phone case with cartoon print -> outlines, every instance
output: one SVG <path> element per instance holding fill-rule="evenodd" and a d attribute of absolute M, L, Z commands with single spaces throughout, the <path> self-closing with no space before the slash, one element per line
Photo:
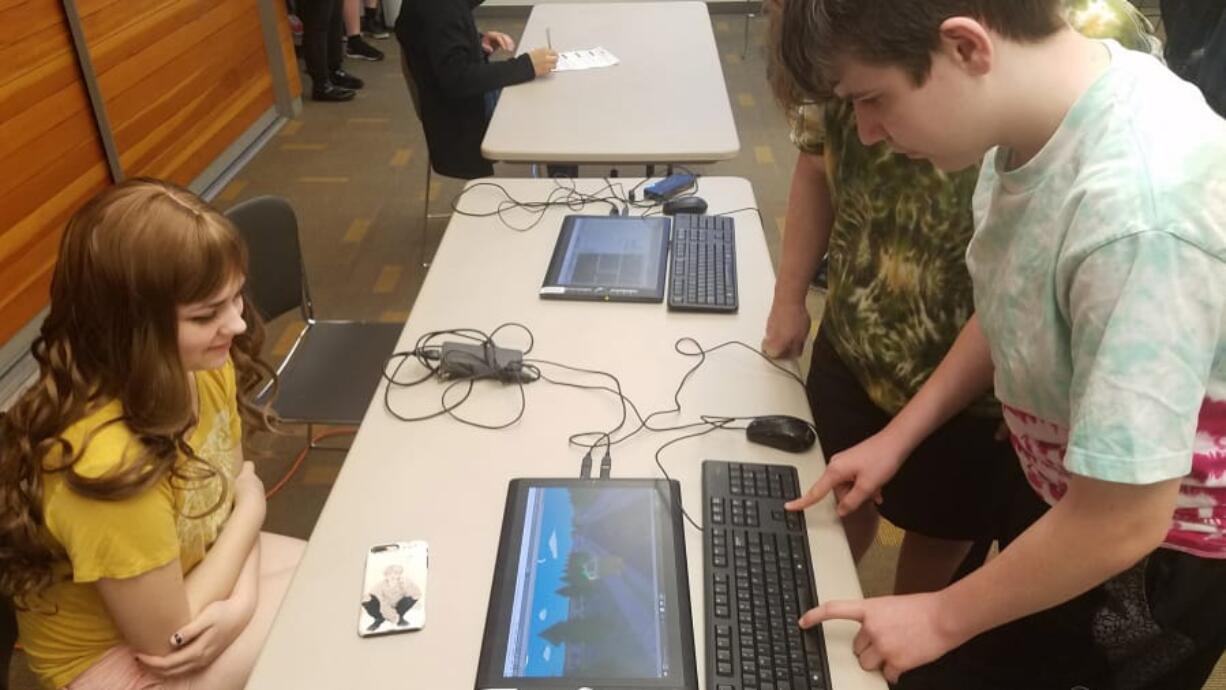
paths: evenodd
<path fill-rule="evenodd" d="M 390 634 L 421 629 L 425 625 L 426 586 L 428 550 L 426 541 L 382 543 L 371 547 L 367 555 L 359 615 L 358 634 L 363 637 Z"/>

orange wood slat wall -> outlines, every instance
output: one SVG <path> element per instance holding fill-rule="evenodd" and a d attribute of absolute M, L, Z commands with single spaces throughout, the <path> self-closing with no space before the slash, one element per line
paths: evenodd
<path fill-rule="evenodd" d="M 78 0 L 84 34 L 125 176 L 156 176 L 185 185 L 195 179 L 230 145 L 274 104 L 273 87 L 259 19 L 257 0 Z"/>
<path fill-rule="evenodd" d="M 6 342 L 45 306 L 59 239 L 68 217 L 87 199 L 108 185 L 111 180 L 60 0 L 0 0 L 0 25 L 6 28 L 0 43 L 0 209 L 0 344 Z"/>

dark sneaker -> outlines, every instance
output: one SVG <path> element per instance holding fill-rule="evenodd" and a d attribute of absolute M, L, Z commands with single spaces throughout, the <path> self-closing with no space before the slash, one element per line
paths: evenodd
<path fill-rule="evenodd" d="M 374 18 L 367 16 L 361 17 L 361 34 L 372 39 L 382 40 L 390 37 L 390 32 L 383 22 L 381 18 L 376 14 Z"/>
<path fill-rule="evenodd" d="M 361 35 L 347 37 L 346 46 L 346 56 L 353 59 L 373 61 L 382 61 L 385 56 L 383 52 L 375 48 L 362 39 Z"/>
<path fill-rule="evenodd" d="M 347 72 L 342 69 L 338 69 L 330 74 L 329 81 L 333 84 L 340 87 L 356 90 L 364 88 L 364 84 L 363 80 Z"/>
<path fill-rule="evenodd" d="M 329 102 L 339 102 L 352 100 L 356 93 L 354 90 L 336 85 L 328 81 L 324 81 L 315 85 L 312 91 L 312 99 L 316 101 Z"/>

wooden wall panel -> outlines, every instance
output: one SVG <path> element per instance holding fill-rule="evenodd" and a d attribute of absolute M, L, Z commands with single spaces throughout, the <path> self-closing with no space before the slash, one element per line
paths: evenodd
<path fill-rule="evenodd" d="M 197 177 L 218 155 L 275 103 L 256 0 L 137 0 L 117 3 L 112 0 L 82 0 L 78 5 L 84 32 L 125 175 L 154 175 L 185 185 Z"/>
<path fill-rule="evenodd" d="M 0 0 L 0 25 L 6 28 L 0 43 L 0 149 L 0 261 L 0 343 L 7 341 L 44 307 L 59 240 L 66 221 L 77 208 L 111 181 L 90 105 L 81 77 L 61 3 L 57 0 Z"/>

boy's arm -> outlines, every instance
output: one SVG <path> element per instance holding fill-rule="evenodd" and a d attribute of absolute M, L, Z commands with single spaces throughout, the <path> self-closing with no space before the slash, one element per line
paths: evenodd
<path fill-rule="evenodd" d="M 981 632 L 1068 601 L 1138 562 L 1161 543 L 1169 526 L 1180 482 L 1179 478 L 1149 485 L 1128 485 L 1074 477 L 1064 498 L 995 558 L 970 575 L 940 592 L 841 602 L 829 602 L 807 612 L 800 621 L 803 628 L 831 619 L 847 619 L 862 623 L 853 646 L 863 668 L 882 669 L 888 681 L 896 682 L 901 673 L 935 660 Z"/>
<path fill-rule="evenodd" d="M 1137 563 L 1161 544 L 1169 530 L 1182 478 L 1146 485 L 1131 485 L 1073 476 L 1066 496 L 996 557 L 971 574 L 940 593 L 943 621 L 954 638 L 962 642 L 984 631 L 1072 599 Z"/>
<path fill-rule="evenodd" d="M 888 433 L 908 455 L 928 436 L 947 421 L 992 390 L 994 369 L 989 344 L 980 326 L 978 315 L 972 315 L 944 358 L 915 396 L 891 421 L 882 433 Z"/>
<path fill-rule="evenodd" d="M 838 500 L 837 513 L 841 516 L 849 514 L 867 500 L 878 495 L 881 487 L 893 477 L 914 449 L 930 434 L 952 417 L 991 390 L 993 370 L 989 347 L 976 316 L 972 316 L 941 363 L 916 395 L 883 430 L 829 460 L 826 470 L 804 495 L 786 505 L 787 510 L 802 510 L 818 502 L 834 489 Z"/>
<path fill-rule="evenodd" d="M 795 357 L 802 351 L 810 329 L 810 319 L 805 302 L 809 284 L 828 246 L 834 214 L 825 162 L 822 156 L 802 151 L 798 156 L 790 186 L 779 270 L 771 309 L 762 346 L 765 353 L 772 357 Z"/>

